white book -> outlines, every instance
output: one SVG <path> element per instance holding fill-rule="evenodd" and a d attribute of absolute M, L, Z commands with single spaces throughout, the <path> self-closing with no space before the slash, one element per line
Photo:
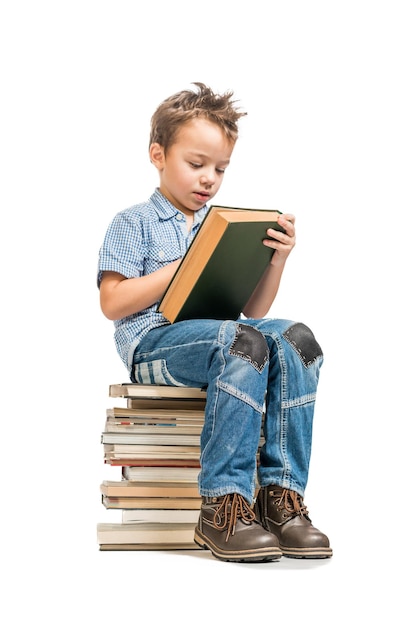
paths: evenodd
<path fill-rule="evenodd" d="M 103 432 L 101 436 L 101 443 L 106 444 L 122 444 L 145 445 L 171 445 L 200 446 L 200 435 L 186 434 L 179 433 L 175 429 L 167 426 L 168 430 L 164 427 L 160 427 L 160 431 L 156 434 L 135 433 L 125 432 Z"/>
<path fill-rule="evenodd" d="M 122 466 L 122 476 L 128 480 L 148 482 L 190 482 L 197 483 L 198 475 L 200 471 L 200 467 L 168 467 L 150 466 L 146 467 L 138 466 Z"/>
<path fill-rule="evenodd" d="M 133 523 L 157 522 L 168 523 L 190 523 L 197 524 L 200 510 L 168 509 L 129 509 L 127 510 L 122 510 L 122 523 L 130 524 Z"/>
<path fill-rule="evenodd" d="M 195 399 L 206 400 L 206 391 L 200 388 L 180 387 L 161 385 L 149 385 L 133 383 L 125 383 L 121 384 L 113 384 L 109 386 L 109 397 L 141 398 L 166 398 Z"/>
<path fill-rule="evenodd" d="M 194 543 L 194 537 L 195 523 L 154 523 L 148 522 L 146 523 L 119 524 L 115 523 L 101 523 L 97 524 L 97 539 L 99 544 L 155 544 L 162 543 L 166 544 L 187 543 Z"/>

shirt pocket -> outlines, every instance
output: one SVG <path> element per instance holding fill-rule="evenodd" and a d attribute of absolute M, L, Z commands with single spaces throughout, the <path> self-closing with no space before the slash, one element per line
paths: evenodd
<path fill-rule="evenodd" d="M 184 253 L 180 248 L 179 244 L 172 241 L 167 242 L 161 242 L 149 245 L 144 258 L 144 274 L 148 274 L 155 271 L 172 262 L 182 257 Z"/>

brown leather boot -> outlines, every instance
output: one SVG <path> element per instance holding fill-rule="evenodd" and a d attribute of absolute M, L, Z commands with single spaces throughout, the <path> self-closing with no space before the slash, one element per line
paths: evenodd
<path fill-rule="evenodd" d="M 255 510 L 257 518 L 265 528 L 276 535 L 279 541 L 280 547 L 284 556 L 298 558 L 328 558 L 332 556 L 332 550 L 327 536 L 313 526 L 302 498 L 298 493 L 275 485 L 271 485 L 260 489 L 256 501 Z"/>
<path fill-rule="evenodd" d="M 282 555 L 277 537 L 264 529 L 262 525 L 256 521 L 254 512 L 246 501 L 241 495 L 235 493 L 217 497 L 204 497 L 198 522 L 195 532 L 194 540 L 202 548 L 209 549 L 216 558 L 225 561 L 254 562 L 278 560 Z"/>

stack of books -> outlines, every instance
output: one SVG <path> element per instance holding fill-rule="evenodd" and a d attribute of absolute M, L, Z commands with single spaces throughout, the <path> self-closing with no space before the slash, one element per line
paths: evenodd
<path fill-rule="evenodd" d="M 126 407 L 108 408 L 101 440 L 103 446 L 105 463 L 119 472 L 116 480 L 103 480 L 100 486 L 102 502 L 106 509 L 118 509 L 121 513 L 121 520 L 117 523 L 98 523 L 97 528 L 97 538 L 100 550 L 199 549 L 194 542 L 194 530 L 198 519 L 201 503 L 197 481 L 200 465 L 200 436 L 204 421 L 206 393 L 198 388 L 129 384 L 110 385 L 109 396 L 115 398 L 126 398 Z"/>

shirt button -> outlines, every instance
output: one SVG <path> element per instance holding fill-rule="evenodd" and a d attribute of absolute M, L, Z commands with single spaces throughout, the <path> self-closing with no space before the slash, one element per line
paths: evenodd
<path fill-rule="evenodd" d="M 176 215 L 176 219 L 179 221 L 182 221 L 183 219 L 183 215 L 181 213 L 177 213 Z"/>
<path fill-rule="evenodd" d="M 162 250 L 160 250 L 158 254 L 158 255 L 161 260 L 164 259 L 165 255 L 164 251 Z"/>

